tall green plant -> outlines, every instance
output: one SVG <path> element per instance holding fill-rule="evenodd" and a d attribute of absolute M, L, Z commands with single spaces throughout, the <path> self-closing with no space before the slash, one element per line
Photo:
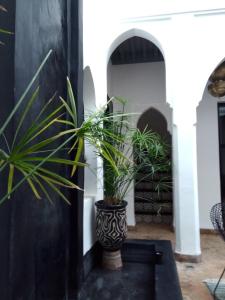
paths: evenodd
<path fill-rule="evenodd" d="M 70 203 L 61 189 L 63 188 L 80 189 L 71 179 L 52 171 L 51 165 L 54 164 L 64 166 L 71 167 L 71 177 L 75 174 L 77 167 L 85 167 L 84 163 L 80 162 L 80 158 L 84 147 L 84 139 L 94 146 L 96 150 L 109 164 L 116 174 L 118 171 L 114 159 L 116 156 L 120 156 L 119 151 L 108 142 L 109 139 L 118 141 L 118 137 L 103 128 L 102 124 L 106 118 L 104 114 L 104 108 L 99 109 L 88 117 L 79 128 L 77 125 L 77 115 L 75 99 L 69 79 L 67 77 L 67 93 L 68 97 L 67 101 L 62 98 L 54 97 L 48 101 L 36 115 L 29 127 L 24 129 L 24 121 L 32 108 L 39 95 L 39 86 L 34 90 L 29 100 L 27 96 L 31 91 L 33 85 L 47 61 L 52 51 L 50 51 L 45 58 L 32 79 L 27 88 L 18 101 L 14 108 L 0 128 L 0 137 L 5 144 L 0 149 L 0 173 L 4 172 L 8 172 L 8 178 L 7 191 L 0 201 L 1 205 L 22 183 L 27 182 L 31 189 L 37 199 L 41 199 L 43 195 L 51 202 L 49 190 L 52 190 L 68 203 Z M 22 111 L 11 143 L 10 144 L 5 132 L 8 125 L 14 118 L 19 109 Z M 18 182 L 16 179 L 16 173 L 23 177 Z M 72 160 L 71 158 L 71 151 L 76 152 Z M 21 109 L 21 105 L 25 103 L 25 108 Z"/>
<path fill-rule="evenodd" d="M 156 175 L 160 172 L 166 172 L 170 167 L 170 162 L 168 159 L 168 146 L 157 133 L 147 129 L 147 128 L 142 132 L 138 129 L 130 128 L 130 124 L 129 120 L 131 116 L 124 113 L 126 101 L 120 98 L 116 98 L 119 102 L 121 106 L 120 112 L 113 118 L 110 117 L 114 114 L 107 114 L 108 118 L 105 123 L 105 128 L 113 135 L 118 136 L 118 139 L 114 140 L 109 140 L 112 144 L 122 155 L 114 157 L 112 152 L 113 158 L 117 167 L 118 172 L 115 172 L 109 163 L 105 160 L 104 167 L 104 178 L 105 200 L 108 204 L 118 204 L 123 200 L 124 200 L 131 187 L 131 182 L 138 183 L 136 180 L 139 173 L 145 171 L 145 178 L 149 181 L 153 180 Z M 158 190 L 165 183 L 158 182 Z"/>

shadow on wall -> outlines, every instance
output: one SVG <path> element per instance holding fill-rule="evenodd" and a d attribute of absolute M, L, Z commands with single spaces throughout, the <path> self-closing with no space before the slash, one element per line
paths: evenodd
<path fill-rule="evenodd" d="M 137 129 L 138 128 L 142 131 L 144 130 L 147 125 L 149 130 L 150 129 L 156 132 L 170 145 L 171 145 L 172 141 L 171 135 L 168 130 L 167 125 L 167 121 L 163 114 L 156 109 L 154 108 L 150 108 L 142 114 L 138 121 L 137 125 Z"/>

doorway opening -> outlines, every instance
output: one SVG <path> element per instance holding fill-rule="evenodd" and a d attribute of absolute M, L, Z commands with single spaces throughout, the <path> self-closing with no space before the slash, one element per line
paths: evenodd
<path fill-rule="evenodd" d="M 218 103 L 218 113 L 219 139 L 219 143 L 220 169 L 220 173 L 221 191 L 221 202 L 225 202 L 225 103 Z"/>
<path fill-rule="evenodd" d="M 204 90 L 201 101 L 197 108 L 197 152 L 198 174 L 198 187 L 200 228 L 205 229 L 212 228 L 212 224 L 209 217 L 209 212 L 214 204 L 225 201 L 225 186 L 224 182 L 225 176 L 225 141 L 224 137 L 225 129 L 225 105 L 224 101 L 225 97 L 225 64 L 223 60 L 213 71 L 210 75 Z"/>
<path fill-rule="evenodd" d="M 168 224 L 172 225 L 173 219 L 173 204 L 172 181 L 172 169 L 170 168 L 163 172 L 157 172 L 152 179 L 147 177 L 148 170 L 143 170 L 137 175 L 135 187 L 135 214 L 137 223 L 143 222 L 148 223 L 157 223 Z M 159 135 L 168 146 L 167 160 L 171 162 L 172 156 L 172 138 L 170 133 L 167 128 L 167 121 L 161 112 L 154 108 L 150 108 L 142 114 L 137 123 L 137 128 L 141 131 L 145 130 L 146 128 L 155 132 Z M 159 181 L 161 183 L 161 187 L 162 188 L 158 189 L 158 185 Z"/>

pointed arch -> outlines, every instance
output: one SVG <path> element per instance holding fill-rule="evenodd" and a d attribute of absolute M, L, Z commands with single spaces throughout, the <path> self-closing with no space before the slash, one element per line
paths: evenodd
<path fill-rule="evenodd" d="M 137 128 L 141 130 L 142 131 L 144 130 L 146 126 L 150 129 L 156 132 L 162 137 L 169 141 L 171 144 L 171 135 L 169 132 L 168 127 L 168 123 L 166 117 L 157 109 L 153 107 L 150 107 L 150 108 L 144 111 L 139 118 L 137 122 Z"/>
<path fill-rule="evenodd" d="M 108 91 L 110 96 L 118 95 L 128 100 L 128 103 L 126 107 L 126 112 L 131 113 L 136 112 L 141 113 L 149 108 L 153 104 L 163 109 L 162 111 L 169 115 L 169 110 L 167 109 L 166 96 L 166 91 L 165 60 L 163 48 L 160 42 L 149 32 L 141 29 L 133 28 L 122 33 L 116 37 L 110 45 L 108 52 L 107 62 L 108 64 Z M 129 40 L 136 37 L 139 37 L 156 46 L 162 54 L 164 62 L 157 62 L 153 64 L 150 63 L 124 64 L 120 66 L 112 65 L 110 58 L 115 50 L 116 51 L 119 46 Z M 135 202 L 134 197 L 135 189 L 131 188 L 126 199 L 128 202 L 127 215 L 128 225 L 135 225 Z M 136 126 L 138 116 L 133 115 L 130 121 L 132 125 L 130 126 Z"/>
<path fill-rule="evenodd" d="M 205 72 L 205 80 L 200 101 L 196 111 L 197 113 L 197 156 L 198 178 L 198 190 L 200 214 L 200 228 L 213 228 L 209 218 L 209 212 L 212 206 L 224 199 L 225 196 L 224 173 L 225 157 L 222 143 L 221 142 L 221 131 L 223 136 L 224 126 L 224 119 L 223 112 L 218 105 L 225 105 L 219 103 L 224 101 L 224 97 L 218 98 L 210 94 L 208 90 L 208 85 L 212 83 L 211 78 L 210 78 L 215 70 L 225 61 L 225 58 L 216 61 L 216 57 L 209 61 L 206 69 L 210 72 Z M 216 80 L 215 75 L 213 80 Z"/>
<path fill-rule="evenodd" d="M 168 224 L 173 225 L 173 218 L 174 214 L 173 209 L 173 191 L 172 184 L 165 189 L 163 189 L 159 192 L 156 191 L 156 184 L 153 178 L 146 178 L 147 172 L 141 170 L 136 177 L 136 183 L 134 187 L 135 211 L 136 222 L 159 223 Z M 154 131 L 167 143 L 168 147 L 168 153 L 165 163 L 167 159 L 172 160 L 172 137 L 168 129 L 168 125 L 167 120 L 163 113 L 159 110 L 151 106 L 151 107 L 144 111 L 141 115 L 137 121 L 137 128 L 141 131 L 145 130 L 145 129 Z M 172 182 L 172 169 L 168 169 L 164 172 L 157 172 L 156 179 L 167 184 Z"/>
<path fill-rule="evenodd" d="M 164 62 L 165 61 L 165 57 L 164 53 L 163 48 L 159 40 L 158 40 L 150 33 L 149 32 L 142 29 L 134 28 L 125 31 L 115 38 L 114 40 L 109 47 L 107 57 L 107 63 L 108 63 L 111 56 L 114 51 L 120 44 L 128 39 L 133 37 L 135 36 L 143 38 L 151 42 L 157 46 L 161 52 L 164 58 Z"/>
<path fill-rule="evenodd" d="M 203 100 L 205 92 L 206 92 L 209 80 L 209 79 L 212 74 L 225 60 L 224 53 L 218 57 L 215 55 L 211 56 L 210 58 L 211 59 L 207 61 L 207 65 L 202 76 L 202 80 L 200 85 L 199 86 L 201 94 L 198 105 L 202 100 Z"/>

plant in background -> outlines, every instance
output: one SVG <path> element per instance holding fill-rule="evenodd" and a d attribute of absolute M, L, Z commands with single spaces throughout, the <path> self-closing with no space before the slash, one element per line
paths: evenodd
<path fill-rule="evenodd" d="M 124 114 L 126 102 L 122 99 L 116 98 L 120 103 L 122 107 L 121 112 L 116 114 L 115 118 L 111 118 L 112 114 L 108 114 L 108 118 L 105 124 L 105 128 L 113 135 L 120 137 L 115 140 L 108 140 L 122 155 L 113 157 L 113 153 L 111 154 L 117 167 L 117 171 L 116 173 L 108 161 L 104 161 L 104 179 L 105 203 L 112 205 L 120 204 L 125 198 L 131 187 L 131 183 L 135 183 L 138 174 L 145 171 L 145 179 L 150 182 L 155 179 L 159 172 L 167 172 L 170 168 L 170 162 L 168 159 L 168 146 L 157 133 L 147 129 L 147 128 L 142 132 L 138 129 L 129 128 L 129 114 Z M 162 180 L 158 182 L 157 189 L 158 191 L 170 184 Z"/>
<path fill-rule="evenodd" d="M 151 130 L 146 127 L 142 132 L 138 129 L 135 130 L 132 137 L 133 151 L 133 155 L 135 163 L 138 166 L 137 171 L 137 175 L 140 171 L 145 176 L 136 180 L 136 184 L 144 180 L 150 183 L 155 183 L 155 191 L 157 191 L 159 196 L 162 191 L 166 191 L 171 190 L 172 183 L 170 175 L 168 178 L 168 173 L 171 174 L 171 161 L 169 158 L 169 154 L 170 150 L 169 146 L 162 138 L 159 134 Z"/>
<path fill-rule="evenodd" d="M 18 101 L 11 113 L 0 128 L 0 136 L 2 143 L 0 149 L 0 174 L 7 174 L 8 178 L 7 191 L 0 201 L 1 205 L 20 185 L 26 181 L 37 199 L 41 199 L 43 195 L 50 201 L 52 201 L 48 190 L 52 190 L 68 203 L 69 201 L 61 190 L 63 188 L 80 189 L 72 180 L 53 171 L 51 165 L 71 166 L 71 177 L 75 174 L 77 167 L 83 167 L 86 165 L 80 161 L 81 154 L 84 146 L 84 139 L 95 147 L 97 153 L 103 157 L 109 164 L 114 172 L 118 172 L 114 159 L 120 154 L 118 150 L 111 145 L 108 141 L 118 140 L 114 134 L 103 128 L 102 124 L 106 117 L 104 114 L 104 108 L 99 109 L 87 118 L 79 128 L 77 124 L 77 114 L 75 100 L 69 79 L 67 79 L 67 86 L 68 102 L 61 97 L 53 96 L 42 108 L 36 115 L 29 127 L 24 129 L 24 122 L 39 94 L 39 86 L 34 90 L 31 98 L 27 100 L 27 96 L 50 55 L 51 55 L 51 50 L 42 63 L 26 90 Z M 15 114 L 22 110 L 11 144 L 5 133 L 5 130 L 10 121 L 14 120 Z M 16 173 L 23 177 L 18 182 Z M 73 160 L 71 158 L 71 151 L 75 152 Z M 26 102 L 25 107 L 21 108 L 22 103 Z"/>

